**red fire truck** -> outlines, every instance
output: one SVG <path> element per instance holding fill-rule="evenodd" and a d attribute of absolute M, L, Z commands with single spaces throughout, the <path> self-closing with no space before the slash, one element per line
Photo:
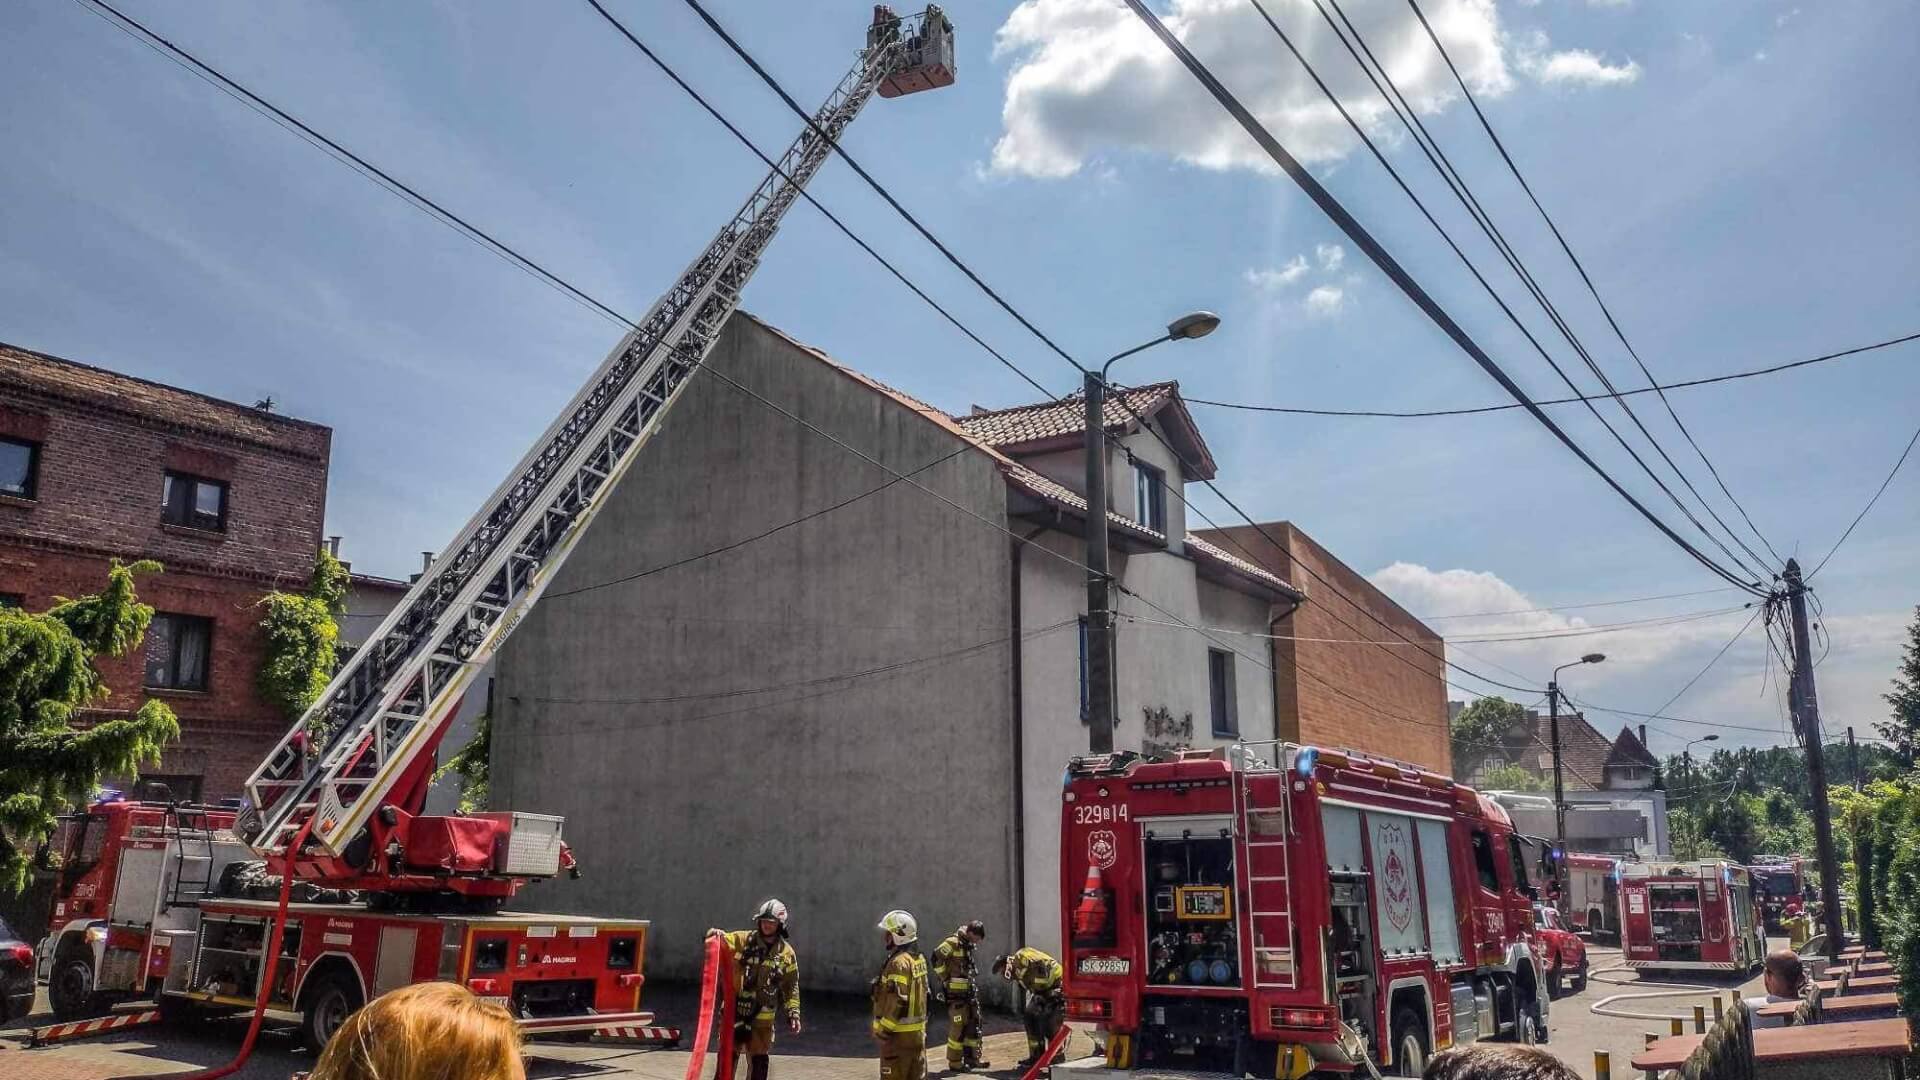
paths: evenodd
<path fill-rule="evenodd" d="M 1288 744 L 1263 744 L 1147 760 L 1129 752 L 1075 759 L 1068 768 L 1061 821 L 1067 1016 L 1104 1027 L 1110 1067 L 1220 1068 L 1293 1080 L 1313 1070 L 1365 1071 L 1368 1059 L 1417 1076 L 1430 1052 L 1481 1039 L 1545 1040 L 1548 1001 L 1533 937 L 1533 885 L 1508 815 L 1494 802 L 1442 775 L 1355 753 Z"/>
<path fill-rule="evenodd" d="M 1618 937 L 1622 925 L 1620 895 L 1623 860 L 1620 856 L 1569 852 L 1564 859 L 1568 885 L 1563 907 L 1573 928 L 1595 937 Z"/>
<path fill-rule="evenodd" d="M 1787 919 L 1805 911 L 1807 901 L 1813 897 L 1813 890 L 1807 875 L 1807 861 L 1797 856 L 1759 856 L 1755 865 L 1748 867 L 1754 883 L 1756 899 L 1762 909 L 1764 928 L 1767 932 L 1785 933 Z"/>
<path fill-rule="evenodd" d="M 58 837 L 62 867 L 55 887 L 54 928 L 40 949 L 40 974 L 58 1019 L 68 1021 L 103 1014 L 120 1002 L 144 997 L 168 1014 L 245 1009 L 255 1005 L 269 930 L 277 914 L 277 886 L 258 879 L 252 852 L 233 835 L 234 810 L 113 799 L 64 819 Z M 268 1008 L 297 1014 L 305 1043 L 317 1050 L 353 1010 L 383 991 L 431 978 L 457 981 L 511 1009 L 529 1034 L 585 1031 L 618 1025 L 650 1026 L 652 1015 L 639 1011 L 647 926 L 645 921 L 497 912 L 488 902 L 429 905 L 384 895 L 299 885 L 290 904 Z M 559 819 L 520 814 L 476 815 L 505 827 L 506 844 L 471 874 L 499 873 L 520 881 L 556 875 L 573 861 L 558 839 Z M 439 859 L 444 852 L 425 839 L 430 830 L 450 834 L 464 825 L 413 817 L 411 859 Z M 455 908 L 453 912 L 415 910 L 434 906 Z"/>
<path fill-rule="evenodd" d="M 1628 968 L 1751 972 L 1764 962 L 1765 944 L 1754 905 L 1751 879 L 1745 867 L 1718 860 L 1627 864 L 1623 869 L 1622 891 L 1624 914 L 1622 946 Z"/>
<path fill-rule="evenodd" d="M 621 340 L 530 449 L 250 776 L 237 811 L 117 801 L 99 803 L 68 823 L 55 927 L 39 950 L 38 970 L 64 1016 L 94 1013 L 122 998 L 154 993 L 163 1006 L 298 1010 L 310 1043 L 321 1045 L 353 1009 L 383 990 L 423 979 L 452 979 L 512 1007 L 528 1032 L 634 1027 L 651 1021 L 638 1007 L 647 923 L 631 920 L 503 913 L 500 909 L 525 884 L 572 868 L 558 818 L 524 813 L 423 814 L 437 747 L 468 688 L 543 594 L 715 344 L 788 210 L 869 100 L 939 88 L 954 82 L 954 27 L 936 4 L 908 17 L 876 4 L 863 51 L 797 139 L 682 274 Z"/>

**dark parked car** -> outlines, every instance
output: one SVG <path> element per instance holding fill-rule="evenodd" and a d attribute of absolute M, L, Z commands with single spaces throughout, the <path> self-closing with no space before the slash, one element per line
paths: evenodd
<path fill-rule="evenodd" d="M 24 1017 L 32 1011 L 35 995 L 35 960 L 33 948 L 14 934 L 4 921 L 0 919 L 0 1024 Z"/>

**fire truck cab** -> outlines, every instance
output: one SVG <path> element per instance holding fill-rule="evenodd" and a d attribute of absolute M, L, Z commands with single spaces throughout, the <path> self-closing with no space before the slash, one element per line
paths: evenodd
<path fill-rule="evenodd" d="M 1762 965 L 1766 950 L 1748 869 L 1722 860 L 1689 862 L 1661 862 L 1626 865 L 1623 870 L 1622 893 L 1624 904 L 1622 946 L 1628 968 L 1752 972 Z"/>
<path fill-rule="evenodd" d="M 64 818 L 56 840 L 61 855 L 52 928 L 37 950 L 38 974 L 61 1021 L 101 1015 L 123 1000 L 146 999 L 175 1016 L 253 1008 L 278 906 L 278 880 L 264 878 L 251 850 L 232 833 L 233 809 L 115 800 Z M 403 906 L 393 897 L 295 882 L 267 1008 L 298 1017 L 304 1042 L 317 1051 L 353 1011 L 385 990 L 432 979 L 455 981 L 511 1009 L 528 1036 L 653 1022 L 639 1007 L 648 924 L 644 921 L 500 912 L 467 899 L 436 911 L 432 899 L 413 894 Z M 559 818 L 510 814 L 512 828 L 490 871 L 535 878 L 560 872 Z M 424 828 L 414 842 L 424 851 Z"/>
<path fill-rule="evenodd" d="M 1262 744 L 1148 760 L 1128 752 L 1075 759 L 1069 766 L 1061 810 L 1067 1017 L 1104 1027 L 1109 1067 L 1207 1068 L 1293 1079 L 1312 1071 L 1364 1072 L 1363 1055 L 1404 1075 L 1418 1075 L 1433 1051 L 1481 1039 L 1545 1040 L 1548 1002 L 1533 933 L 1534 886 L 1528 884 L 1527 861 L 1505 810 L 1467 787 L 1419 768 L 1347 752 L 1288 744 Z"/>
<path fill-rule="evenodd" d="M 1749 869 L 1754 883 L 1755 898 L 1762 911 L 1764 928 L 1768 932 L 1786 933 L 1785 920 L 1805 912 L 1807 903 L 1815 894 L 1808 878 L 1806 861 L 1796 856 L 1780 857 L 1761 856 Z"/>

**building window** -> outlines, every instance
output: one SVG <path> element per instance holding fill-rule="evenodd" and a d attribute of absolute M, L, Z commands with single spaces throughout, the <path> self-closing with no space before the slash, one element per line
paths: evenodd
<path fill-rule="evenodd" d="M 1078 618 L 1078 665 L 1079 715 L 1082 723 L 1090 723 L 1089 621 L 1085 615 Z"/>
<path fill-rule="evenodd" d="M 1133 466 L 1135 476 L 1136 520 L 1147 529 L 1165 534 L 1166 530 L 1164 475 L 1162 470 L 1136 461 Z"/>
<path fill-rule="evenodd" d="M 163 520 L 168 524 L 212 531 L 224 531 L 228 486 L 223 482 L 170 471 L 164 474 L 163 491 Z"/>
<path fill-rule="evenodd" d="M 24 605 L 24 593 L 6 593 L 0 592 L 0 609 L 21 609 Z"/>
<path fill-rule="evenodd" d="M 147 632 L 144 685 L 149 688 L 199 691 L 207 689 L 212 620 L 204 617 L 159 612 L 154 616 Z"/>
<path fill-rule="evenodd" d="M 1209 682 L 1211 729 L 1215 737 L 1234 737 L 1239 735 L 1235 684 L 1234 653 L 1210 648 L 1207 653 Z"/>
<path fill-rule="evenodd" d="M 37 478 L 40 443 L 9 438 L 0 438 L 0 493 L 24 499 L 37 498 Z"/>
<path fill-rule="evenodd" d="M 199 803 L 201 799 L 203 778 L 197 775 L 181 774 L 143 774 L 135 786 L 137 794 L 143 799 L 158 800 L 163 798 L 180 803 Z"/>

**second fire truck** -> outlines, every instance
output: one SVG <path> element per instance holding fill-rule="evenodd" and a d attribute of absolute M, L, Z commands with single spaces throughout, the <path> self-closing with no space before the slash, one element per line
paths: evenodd
<path fill-rule="evenodd" d="M 1747 869 L 1723 860 L 1627 864 L 1623 871 L 1622 896 L 1624 904 L 1622 945 L 1626 966 L 1637 969 L 1748 972 L 1758 969 L 1765 959 L 1766 947 Z"/>
<path fill-rule="evenodd" d="M 1402 1075 L 1418 1075 L 1432 1052 L 1477 1040 L 1545 1041 L 1548 1002 L 1532 925 L 1537 888 L 1507 813 L 1491 800 L 1443 775 L 1359 754 L 1287 744 L 1182 752 L 1171 760 L 1147 760 L 1130 753 L 1079 758 L 1070 765 L 1064 792 L 1061 854 L 1068 1017 L 1105 1028 L 1109 1066 L 1231 1070 L 1293 1080 L 1311 1071 L 1366 1072 L 1370 1059 Z"/>

